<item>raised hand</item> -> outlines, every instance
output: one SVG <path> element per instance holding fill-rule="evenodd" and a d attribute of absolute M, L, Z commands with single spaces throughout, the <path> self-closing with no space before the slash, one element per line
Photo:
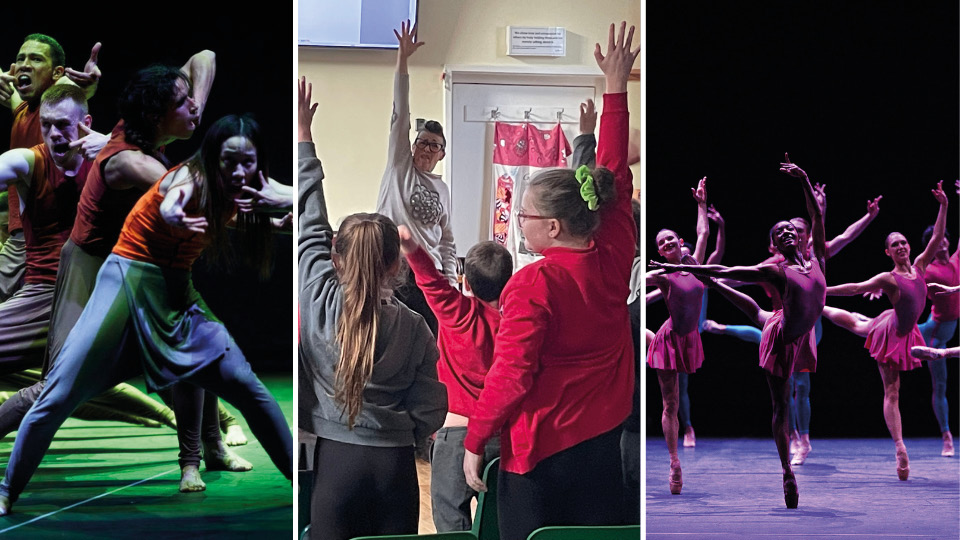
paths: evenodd
<path fill-rule="evenodd" d="M 394 33 L 398 40 L 399 45 L 398 52 L 398 66 L 402 63 L 405 67 L 406 59 L 410 56 L 420 47 L 426 43 L 416 40 L 417 25 L 411 26 L 411 21 L 401 22 L 401 31 L 398 33 L 395 29 Z"/>
<path fill-rule="evenodd" d="M 65 68 L 64 73 L 69 79 L 80 87 L 85 88 L 97 84 L 101 76 L 101 72 L 98 66 L 98 55 L 102 44 L 98 42 L 92 47 L 89 59 L 86 63 L 82 72 L 69 68 Z"/>
<path fill-rule="evenodd" d="M 639 45 L 633 52 L 631 48 L 635 27 L 631 26 L 627 34 L 626 22 L 621 22 L 619 33 L 615 30 L 615 24 L 610 24 L 606 56 L 602 53 L 600 44 L 596 42 L 594 55 L 597 62 L 606 79 L 606 93 L 621 93 L 626 92 L 626 85 L 633 65 L 640 51 Z"/>
<path fill-rule="evenodd" d="M 7 102 L 13 95 L 16 91 L 14 86 L 16 80 L 15 73 L 16 65 L 12 63 L 8 73 L 0 73 L 0 102 Z"/>
<path fill-rule="evenodd" d="M 188 217 L 183 208 L 185 200 L 185 192 L 180 190 L 176 204 L 168 212 L 161 212 L 166 223 L 172 226 L 189 230 L 196 233 L 205 234 L 208 224 L 206 218 L 202 216 L 198 217 Z"/>
<path fill-rule="evenodd" d="M 780 164 L 780 171 L 788 174 L 795 177 L 800 178 L 806 179 L 807 175 L 804 170 L 799 167 L 791 162 L 788 153 L 785 153 L 785 161 Z"/>
<path fill-rule="evenodd" d="M 813 186 L 814 197 L 820 207 L 823 214 L 826 210 L 826 203 L 825 184 L 818 183 Z"/>
<path fill-rule="evenodd" d="M 707 196 L 706 183 L 707 177 L 703 177 L 698 183 L 697 188 L 691 188 L 692 195 L 699 205 L 700 204 L 705 205 L 707 201 Z"/>
<path fill-rule="evenodd" d="M 715 208 L 711 203 L 707 210 L 707 215 L 708 219 L 716 223 L 721 227 L 725 225 L 725 221 L 719 212 Z"/>
<path fill-rule="evenodd" d="M 401 252 L 405 255 L 409 255 L 417 250 L 419 246 L 417 242 L 413 238 L 409 228 L 405 225 L 400 225 L 398 228 L 398 236 L 399 234 Z"/>
<path fill-rule="evenodd" d="M 79 148 L 80 152 L 86 160 L 91 160 L 95 159 L 100 150 L 105 146 L 110 139 L 110 135 L 100 133 L 92 130 L 83 123 L 78 123 L 78 132 L 80 138 L 69 143 L 69 148 Z"/>
<path fill-rule="evenodd" d="M 292 202 L 291 197 L 284 194 L 277 190 L 261 170 L 259 173 L 260 184 L 260 188 L 258 189 L 245 185 L 241 187 L 242 191 L 235 200 L 238 210 L 243 213 L 258 212 L 273 212 L 287 210 L 292 206 Z"/>
<path fill-rule="evenodd" d="M 948 205 L 948 200 L 945 193 L 942 188 L 942 180 L 938 182 L 938 183 L 936 188 L 931 190 L 932 193 L 938 202 L 942 205 Z"/>
<path fill-rule="evenodd" d="M 579 127 L 579 134 L 593 134 L 596 128 L 597 120 L 597 113 L 595 109 L 595 105 L 593 100 L 588 98 L 585 102 L 580 104 Z"/>
<path fill-rule="evenodd" d="M 302 76 L 299 81 L 298 88 L 298 141 L 303 142 L 312 142 L 312 134 L 311 130 L 312 120 L 318 107 L 318 103 L 311 103 L 312 99 L 312 83 L 307 83 L 305 76 Z"/>
<path fill-rule="evenodd" d="M 867 213 L 872 217 L 876 217 L 879 212 L 879 203 L 883 196 L 881 195 L 872 200 L 867 200 Z"/>

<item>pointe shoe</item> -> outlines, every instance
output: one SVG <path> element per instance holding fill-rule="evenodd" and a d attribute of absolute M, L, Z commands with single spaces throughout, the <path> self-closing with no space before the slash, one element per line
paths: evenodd
<path fill-rule="evenodd" d="M 669 479 L 669 487 L 671 494 L 678 495 L 681 493 L 682 485 L 682 473 L 679 461 L 674 463 L 671 463 Z"/>
<path fill-rule="evenodd" d="M 948 431 L 943 433 L 943 447 L 941 452 L 941 456 L 946 457 L 951 457 L 955 455 L 953 440 L 952 434 Z"/>
<path fill-rule="evenodd" d="M 798 494 L 798 487 L 794 473 L 792 471 L 783 473 L 783 488 L 786 507 L 790 509 L 796 509 L 798 506 L 799 495 Z"/>
<path fill-rule="evenodd" d="M 789 450 L 791 454 L 795 454 L 799 451 L 800 436 L 798 432 L 795 430 L 788 434 L 790 445 Z"/>
<path fill-rule="evenodd" d="M 797 441 L 796 450 L 791 461 L 791 465 L 803 465 L 812 448 L 809 442 L 809 438 L 807 436 L 803 436 Z"/>
<path fill-rule="evenodd" d="M 696 439 L 695 435 L 694 430 L 692 426 L 686 428 L 683 438 L 683 447 L 696 447 Z"/>
<path fill-rule="evenodd" d="M 897 463 L 897 473 L 898 477 L 901 481 L 905 481 L 908 479 L 910 470 L 908 455 L 905 447 L 901 445 L 897 449 L 896 453 Z"/>

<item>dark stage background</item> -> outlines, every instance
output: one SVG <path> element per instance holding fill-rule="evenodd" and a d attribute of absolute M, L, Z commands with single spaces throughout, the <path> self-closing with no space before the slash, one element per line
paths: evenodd
<path fill-rule="evenodd" d="M 38 4 L 29 8 L 8 10 L 4 17 L 4 32 L 0 33 L 0 66 L 9 69 L 25 36 L 36 31 L 53 36 L 65 48 L 67 66 L 81 70 L 95 41 L 103 42 L 98 61 L 103 75 L 96 96 L 89 102 L 95 130 L 108 133 L 117 121 L 116 98 L 132 73 L 155 62 L 181 66 L 195 53 L 208 48 L 216 53 L 217 73 L 200 126 L 190 140 L 173 142 L 166 151 L 172 162 L 182 161 L 197 149 L 207 128 L 221 116 L 233 113 L 253 113 L 267 135 L 270 176 L 284 183 L 292 184 L 293 90 L 292 3 L 280 4 L 280 8 L 248 10 L 232 4 L 215 7 L 199 7 L 206 4 L 180 1 L 137 5 L 127 3 L 125 9 L 111 10 L 103 5 L 73 13 L 50 4 Z M 194 283 L 216 314 L 223 320 L 255 369 L 288 372 L 292 371 L 293 347 L 292 236 L 277 237 L 273 275 L 268 281 L 259 281 L 257 273 L 238 265 L 234 268 L 208 269 L 202 260 L 195 266 Z M 10 114 L 0 111 L 0 148 L 9 148 Z"/>
<path fill-rule="evenodd" d="M 767 231 L 776 220 L 807 215 L 798 181 L 777 171 L 784 151 L 816 181 L 828 184 L 827 237 L 833 238 L 865 213 L 867 199 L 883 194 L 880 214 L 863 235 L 827 264 L 828 285 L 863 280 L 893 267 L 883 252 L 884 237 L 894 229 L 907 235 L 916 257 L 923 229 L 934 221 L 938 207 L 929 190 L 942 178 L 950 203 L 948 229 L 956 249 L 959 201 L 954 186 L 958 167 L 958 3 L 904 4 L 823 2 L 707 3 L 650 1 L 647 6 L 647 163 L 646 196 L 648 257 L 656 257 L 655 234 L 662 227 L 674 228 L 687 239 L 695 240 L 695 205 L 689 192 L 699 178 L 707 175 L 710 200 L 726 218 L 728 245 L 723 264 L 755 264 L 767 257 Z M 690 380 L 693 425 L 700 436 L 770 436 L 770 401 L 763 373 L 757 365 L 757 346 L 728 337 L 703 334 L 706 363 Z M 859 338 L 825 321 L 817 374 L 812 375 L 812 437 L 888 437 L 881 410 L 883 394 L 878 368 Z M 900 401 L 905 436 L 939 436 L 930 402 L 931 384 L 927 367 L 902 374 Z M 661 398 L 656 376 L 647 368 L 648 436 L 660 436 Z M 891 306 L 887 298 L 869 302 L 858 297 L 827 297 L 830 305 L 874 316 Z M 746 318 L 716 293 L 711 293 L 708 317 L 723 323 L 746 324 Z M 958 434 L 958 360 L 949 360 L 950 426 Z M 661 302 L 648 308 L 648 327 L 655 331 L 668 316 Z M 744 289 L 768 309 L 769 302 L 756 286 Z"/>

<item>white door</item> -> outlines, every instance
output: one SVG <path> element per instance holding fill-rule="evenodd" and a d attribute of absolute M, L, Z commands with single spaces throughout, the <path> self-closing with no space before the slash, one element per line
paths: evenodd
<path fill-rule="evenodd" d="M 539 127 L 546 128 L 556 124 L 560 112 L 565 135 L 571 145 L 579 130 L 579 104 L 589 98 L 597 102 L 601 90 L 594 76 L 580 77 L 571 85 L 568 77 L 558 77 L 554 83 L 549 77 L 535 76 L 538 84 L 523 84 L 528 77 L 521 74 L 501 75 L 495 84 L 471 82 L 454 82 L 448 86 L 447 126 L 449 146 L 445 174 L 451 190 L 451 207 L 450 212 L 458 256 L 464 256 L 470 247 L 480 241 L 492 239 L 492 227 L 495 187 L 492 169 L 494 122 L 490 112 L 497 110 L 501 122 L 522 123 L 526 117 Z M 504 77 L 517 79 L 517 84 L 502 83 Z"/>

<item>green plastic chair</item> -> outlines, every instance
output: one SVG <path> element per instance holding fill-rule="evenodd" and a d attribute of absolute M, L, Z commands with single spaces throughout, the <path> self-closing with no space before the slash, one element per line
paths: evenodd
<path fill-rule="evenodd" d="M 351 540 L 477 540 L 470 531 L 453 532 L 418 535 L 392 535 L 372 536 L 356 537 Z"/>
<path fill-rule="evenodd" d="M 501 458 L 497 457 L 487 464 L 483 474 L 483 480 L 489 490 L 479 494 L 477 507 L 472 526 L 471 531 L 477 540 L 500 540 L 497 507 L 497 496 L 499 464 Z"/>
<path fill-rule="evenodd" d="M 540 528 L 531 533 L 527 540 L 641 540 L 641 528 L 638 524 L 628 526 L 553 526 Z"/>

